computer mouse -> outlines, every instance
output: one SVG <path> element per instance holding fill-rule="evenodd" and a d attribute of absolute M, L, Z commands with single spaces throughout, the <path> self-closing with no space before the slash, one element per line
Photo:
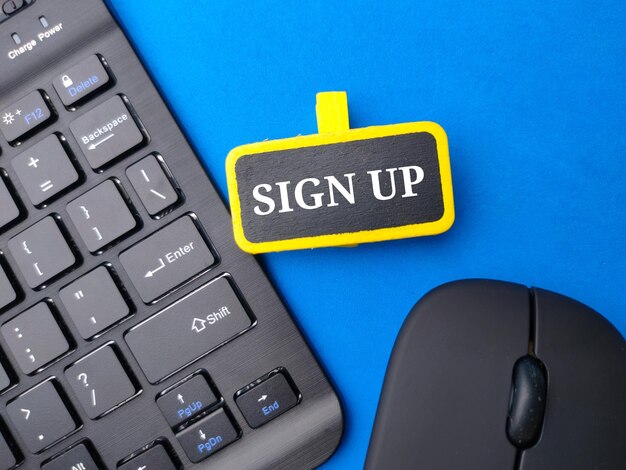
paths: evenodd
<path fill-rule="evenodd" d="M 504 469 L 527 470 L 626 469 L 626 340 L 604 317 L 585 305 L 556 293 L 511 283 L 487 280 L 462 280 L 443 285 L 430 292 L 417 303 L 405 321 L 394 347 L 386 375 L 365 464 L 365 469 Z"/>

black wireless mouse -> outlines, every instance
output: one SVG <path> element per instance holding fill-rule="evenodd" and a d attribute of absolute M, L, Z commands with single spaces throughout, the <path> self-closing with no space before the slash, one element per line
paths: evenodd
<path fill-rule="evenodd" d="M 509 283 L 484 280 L 465 280 L 447 284 L 433 290 L 417 303 L 406 320 L 396 342 L 388 368 L 367 456 L 365 469 L 516 469 L 527 470 L 626 469 L 626 341 L 607 320 L 590 308 L 569 298 L 545 290 Z"/>

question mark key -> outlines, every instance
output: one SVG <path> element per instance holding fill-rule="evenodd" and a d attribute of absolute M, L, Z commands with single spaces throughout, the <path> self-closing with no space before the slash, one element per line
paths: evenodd
<path fill-rule="evenodd" d="M 66 377 L 89 418 L 95 419 L 100 417 L 119 405 L 134 397 L 137 393 L 138 389 L 120 361 L 114 344 L 108 344 L 80 359 L 65 371 Z"/>

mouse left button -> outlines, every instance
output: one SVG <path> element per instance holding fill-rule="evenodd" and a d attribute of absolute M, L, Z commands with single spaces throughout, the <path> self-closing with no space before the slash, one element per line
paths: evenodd
<path fill-rule="evenodd" d="M 517 450 L 506 437 L 505 429 L 511 385 L 511 375 L 515 362 L 528 351 L 530 299 L 528 288 L 520 285 L 484 280 L 464 280 L 443 285 L 427 294 L 414 308 L 402 327 L 389 363 L 365 466 L 366 470 L 430 468 L 513 468 Z"/>

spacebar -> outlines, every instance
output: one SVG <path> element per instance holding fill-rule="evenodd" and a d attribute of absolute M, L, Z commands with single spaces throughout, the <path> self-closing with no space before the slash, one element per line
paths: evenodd
<path fill-rule="evenodd" d="M 156 383 L 237 336 L 252 325 L 252 321 L 232 287 L 229 276 L 223 276 L 210 282 L 131 329 L 125 334 L 125 340 L 149 381 Z"/>

